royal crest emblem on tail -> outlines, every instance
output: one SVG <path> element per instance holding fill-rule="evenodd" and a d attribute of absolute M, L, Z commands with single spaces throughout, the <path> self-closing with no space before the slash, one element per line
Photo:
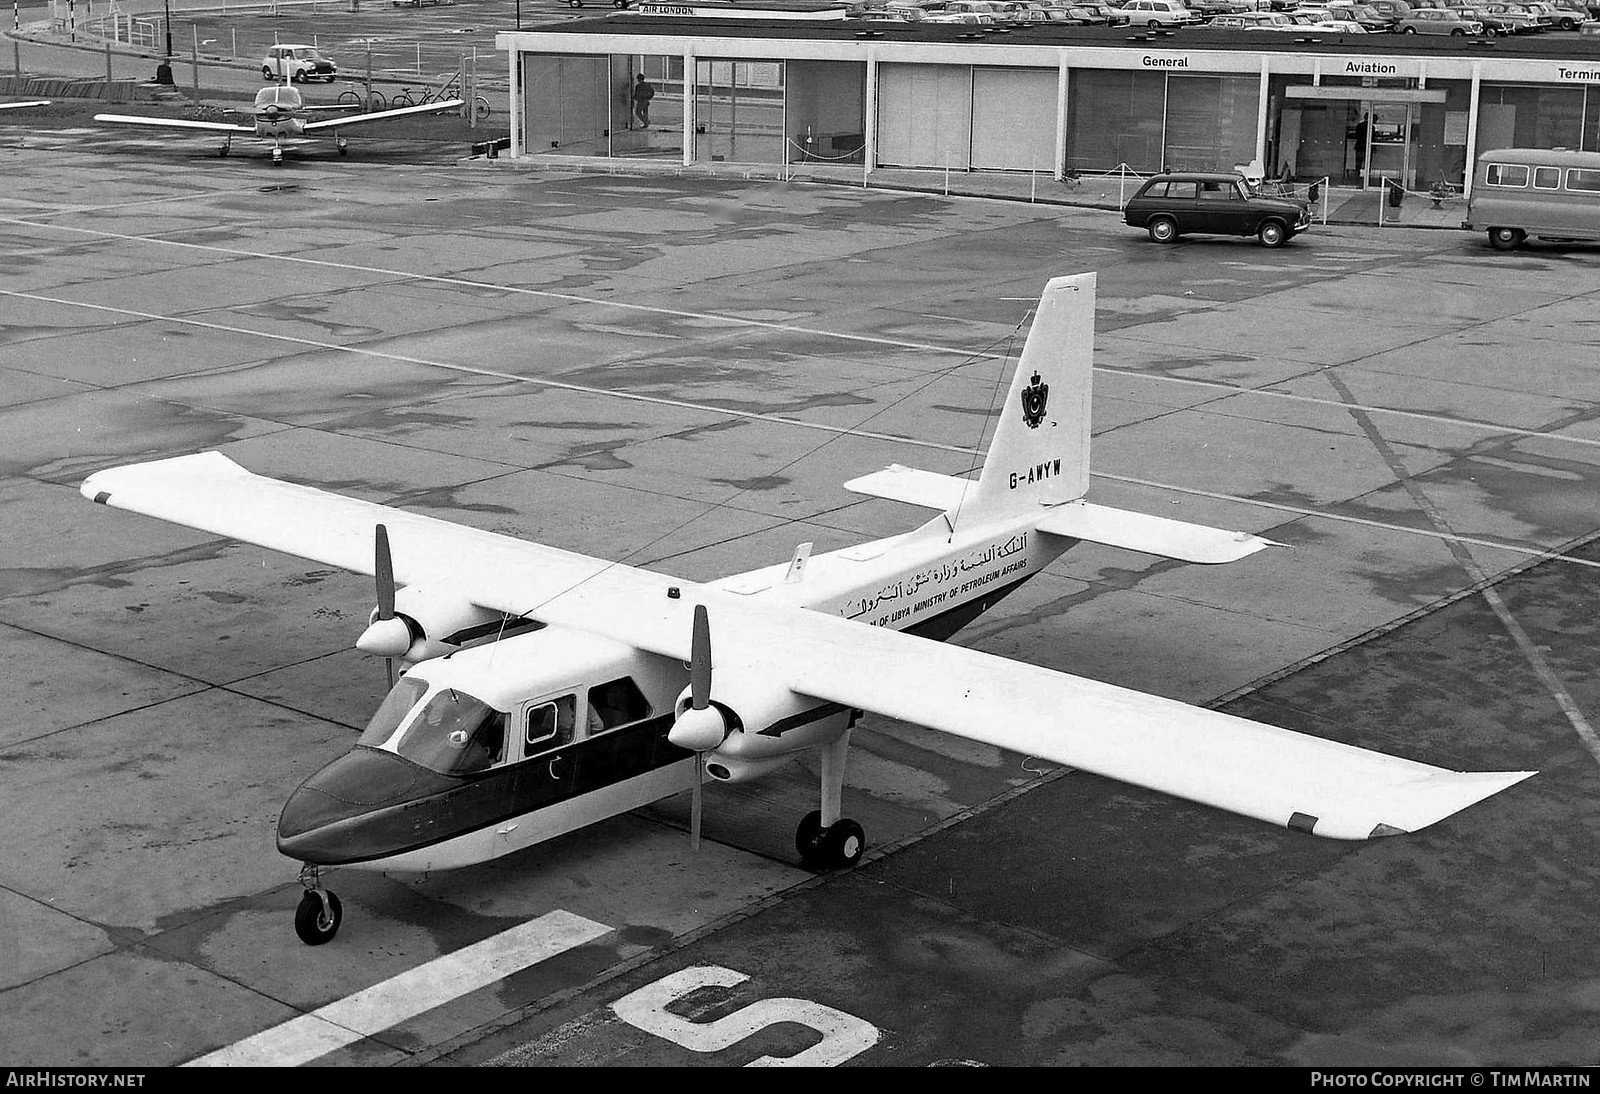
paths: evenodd
<path fill-rule="evenodd" d="M 1038 428 L 1045 417 L 1049 389 L 1049 385 L 1042 383 L 1038 372 L 1033 372 L 1030 384 L 1021 391 L 1020 396 L 1024 421 L 1029 428 Z"/>

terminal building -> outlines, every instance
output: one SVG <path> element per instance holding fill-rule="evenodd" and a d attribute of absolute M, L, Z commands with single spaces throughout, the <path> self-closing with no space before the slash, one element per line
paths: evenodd
<path fill-rule="evenodd" d="M 676 164 L 855 164 L 866 170 L 891 167 L 1050 173 L 1224 169 L 1255 161 L 1268 176 L 1368 188 L 1389 178 L 1412 190 L 1443 181 L 1465 189 L 1477 151 L 1506 146 L 1600 151 L 1600 37 L 1560 35 L 1484 39 L 1270 32 L 864 22 L 839 18 L 707 17 L 698 9 L 646 4 L 662 13 L 633 11 L 498 34 L 497 46 L 509 54 L 512 112 L 510 154 L 659 159 Z M 655 92 L 641 118 L 632 94 L 641 75 Z"/>

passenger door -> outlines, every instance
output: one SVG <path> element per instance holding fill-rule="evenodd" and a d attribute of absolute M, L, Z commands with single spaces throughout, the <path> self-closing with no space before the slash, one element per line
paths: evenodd
<path fill-rule="evenodd" d="M 567 693 L 525 703 L 519 713 L 521 755 L 519 760 L 516 790 L 518 813 L 561 802 L 577 793 L 580 742 L 575 732 L 577 707 L 577 694 Z"/>

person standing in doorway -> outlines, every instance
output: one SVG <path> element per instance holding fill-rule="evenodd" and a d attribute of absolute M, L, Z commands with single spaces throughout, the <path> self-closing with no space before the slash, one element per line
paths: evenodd
<path fill-rule="evenodd" d="M 656 91 L 641 72 L 637 77 L 631 92 L 631 97 L 634 115 L 642 129 L 649 129 L 649 112 L 650 102 Z"/>

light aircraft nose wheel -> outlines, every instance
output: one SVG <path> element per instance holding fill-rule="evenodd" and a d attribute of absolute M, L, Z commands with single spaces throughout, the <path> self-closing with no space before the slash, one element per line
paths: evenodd
<path fill-rule="evenodd" d="M 339 155 L 346 155 L 348 151 L 348 144 L 347 140 L 340 138 L 337 144 L 337 150 Z"/>
<path fill-rule="evenodd" d="M 277 147 L 272 150 L 272 162 L 274 166 L 280 166 L 283 161 L 283 151 Z"/>
<path fill-rule="evenodd" d="M 849 868 L 858 864 L 866 848 L 866 842 L 863 827 L 855 821 L 845 818 L 824 829 L 821 824 L 821 811 L 812 811 L 803 818 L 796 831 L 796 847 L 803 865 L 810 869 L 825 870 Z"/>
<path fill-rule="evenodd" d="M 308 866 L 301 879 L 306 889 L 295 913 L 295 931 L 302 942 L 311 946 L 321 945 L 331 941 L 342 923 L 342 905 L 335 894 L 321 887 L 314 867 Z"/>

